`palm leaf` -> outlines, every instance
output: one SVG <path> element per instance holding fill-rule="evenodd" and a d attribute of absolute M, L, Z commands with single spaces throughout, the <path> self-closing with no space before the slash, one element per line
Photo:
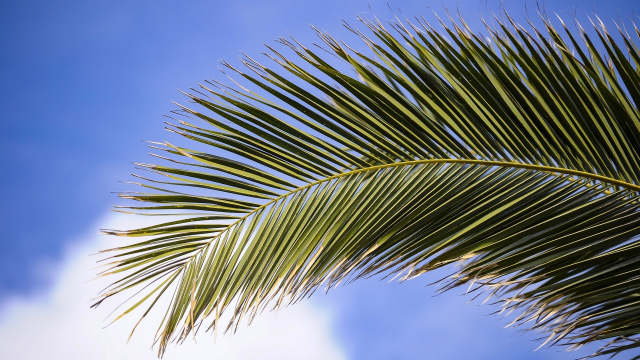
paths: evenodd
<path fill-rule="evenodd" d="M 438 32 L 424 18 L 387 24 L 360 18 L 368 32 L 346 26 L 366 43 L 369 55 L 354 50 L 316 29 L 332 59 L 284 37 L 278 41 L 294 52 L 295 62 L 269 46 L 267 55 L 281 70 L 273 70 L 248 57 L 243 58 L 244 71 L 223 63 L 250 85 L 231 88 L 210 80 L 187 95 L 195 105 L 181 108 L 167 129 L 188 139 L 195 150 L 166 143 L 151 143 L 171 165 L 137 164 L 154 175 L 139 184 L 153 193 L 122 193 L 120 197 L 150 204 L 126 207 L 146 214 L 188 210 L 194 213 L 174 214 L 179 219 L 140 229 L 105 233 L 142 239 L 115 249 L 103 274 L 118 274 L 119 279 L 106 290 L 96 304 L 127 290 L 150 286 L 145 296 L 122 314 L 146 305 L 145 316 L 163 295 L 172 298 L 157 335 L 160 356 L 172 340 L 180 341 L 201 328 L 233 330 L 245 316 L 250 319 L 268 306 L 279 307 L 307 297 L 317 289 L 368 276 L 397 276 L 404 280 L 455 262 L 462 264 L 441 290 L 467 285 L 473 291 L 497 298 L 505 310 L 516 310 L 515 322 L 548 333 L 547 342 L 577 347 L 597 339 L 610 342 L 594 355 L 614 354 L 640 346 L 640 201 L 640 111 L 640 53 L 626 30 L 619 30 L 623 43 L 617 43 L 601 22 L 593 26 L 603 54 L 580 26 L 575 35 L 562 24 L 562 34 L 543 16 L 543 29 L 522 27 L 505 14 L 505 21 L 493 18 L 489 40 L 472 33 L 461 18 Z M 224 312 L 231 312 L 231 322 L 219 323 Z"/>

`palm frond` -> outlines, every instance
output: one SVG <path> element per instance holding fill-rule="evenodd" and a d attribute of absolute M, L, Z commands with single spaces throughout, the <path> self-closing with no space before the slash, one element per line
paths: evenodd
<path fill-rule="evenodd" d="M 137 164 L 152 175 L 139 184 L 152 193 L 122 193 L 120 197 L 146 203 L 119 211 L 149 214 L 191 210 L 172 221 L 136 230 L 104 230 L 108 234 L 142 239 L 114 250 L 104 273 L 120 276 L 102 295 L 96 304 L 127 290 L 149 286 L 145 296 L 122 314 L 145 305 L 147 314 L 163 295 L 172 298 L 157 335 L 160 356 L 172 340 L 181 341 L 202 327 L 234 329 L 244 316 L 250 319 L 268 306 L 278 307 L 301 300 L 320 288 L 365 276 L 398 276 L 404 280 L 455 262 L 462 264 L 441 290 L 464 285 L 498 298 L 505 310 L 516 310 L 515 323 L 548 333 L 548 343 L 577 347 L 597 339 L 611 342 L 594 355 L 609 355 L 640 347 L 640 165 L 640 52 L 626 30 L 618 29 L 623 42 L 617 43 L 601 22 L 592 24 L 600 47 L 579 25 L 576 35 L 563 24 L 560 32 L 544 16 L 542 29 L 519 25 L 506 15 L 485 25 L 491 39 L 474 34 L 460 18 L 437 32 L 424 18 L 387 23 L 360 18 L 367 32 L 345 25 L 370 49 L 366 55 L 315 29 L 331 57 L 282 37 L 279 42 L 294 53 L 295 61 L 269 46 L 266 55 L 281 70 L 274 70 L 249 57 L 242 58 L 246 71 L 222 63 L 249 85 L 229 87 L 211 80 L 186 94 L 195 106 L 181 108 L 167 129 L 188 139 L 196 150 L 167 143 L 151 143 L 171 165 Z M 230 323 L 219 323 L 224 312 L 232 312 Z"/>

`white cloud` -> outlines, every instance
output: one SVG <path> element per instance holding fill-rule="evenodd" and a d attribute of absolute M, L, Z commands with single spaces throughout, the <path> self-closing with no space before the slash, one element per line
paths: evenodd
<path fill-rule="evenodd" d="M 75 242 L 57 269 L 52 269 L 56 279 L 52 288 L 45 294 L 30 298 L 13 298 L 0 305 L 0 358 L 16 360 L 29 359 L 84 359 L 156 359 L 156 351 L 149 349 L 159 318 L 159 312 L 153 317 L 145 319 L 128 345 L 125 344 L 130 330 L 138 317 L 134 314 L 104 329 L 104 318 L 117 302 L 102 305 L 98 310 L 90 309 L 88 300 L 94 297 L 105 283 L 100 281 L 84 283 L 93 276 L 96 258 L 87 255 L 114 245 L 109 243 L 112 238 L 95 234 Z M 164 359 L 312 359 L 345 359 L 344 353 L 333 339 L 330 330 L 330 317 L 327 311 L 313 306 L 312 302 L 306 301 L 289 308 L 281 309 L 277 314 L 265 312 L 256 319 L 250 327 L 242 326 L 235 335 L 219 335 L 215 343 L 210 333 L 202 333 L 197 336 L 198 345 L 192 339 L 179 346 L 169 348 Z M 131 216 L 110 215 L 100 224 L 104 227 L 121 228 L 131 227 Z"/>

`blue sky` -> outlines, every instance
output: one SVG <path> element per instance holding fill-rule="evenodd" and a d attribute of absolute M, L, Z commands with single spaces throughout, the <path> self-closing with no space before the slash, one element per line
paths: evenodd
<path fill-rule="evenodd" d="M 30 1 L 0 1 L 0 157 L 2 200 L 0 204 L 0 221 L 3 231 L 0 240 L 0 305 L 49 296 L 59 284 L 64 265 L 70 248 L 80 248 L 90 241 L 116 198 L 110 191 L 125 190 L 116 180 L 127 180 L 133 161 L 148 161 L 147 148 L 140 140 L 170 140 L 170 136 L 163 128 L 163 115 L 175 108 L 171 101 L 185 101 L 177 89 L 186 89 L 205 78 L 224 79 L 217 68 L 219 58 L 234 62 L 241 50 L 257 57 L 263 43 L 289 33 L 307 45 L 315 40 L 308 24 L 313 24 L 350 43 L 358 43 L 341 25 L 343 19 L 355 24 L 355 14 L 371 14 L 368 4 L 382 20 L 392 18 L 385 1 L 370 0 L 278 1 Z M 329 313 L 331 337 L 348 359 L 413 359 L 434 358 L 570 359 L 589 353 L 559 353 L 559 349 L 532 351 L 537 345 L 530 340 L 536 337 L 501 328 L 507 321 L 485 315 L 495 310 L 488 306 L 466 305 L 459 291 L 433 298 L 435 287 L 425 287 L 431 277 L 399 285 L 372 280 L 356 283 L 310 300 L 316 310 Z M 595 11 L 605 21 L 640 10 L 637 1 L 576 1 L 548 1 L 547 11 Z M 451 8 L 458 6 L 472 28 L 481 30 L 476 14 L 487 7 L 478 1 L 398 1 L 390 2 L 409 16 L 429 12 L 427 5 L 439 10 L 443 4 Z M 524 20 L 524 1 L 509 1 L 506 7 L 516 19 Z M 494 1 L 488 7 L 497 10 L 500 2 Z M 7 315 L 0 312 L 0 326 Z"/>

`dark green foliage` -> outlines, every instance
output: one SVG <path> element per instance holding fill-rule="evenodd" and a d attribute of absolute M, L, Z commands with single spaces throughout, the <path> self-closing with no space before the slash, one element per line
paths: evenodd
<path fill-rule="evenodd" d="M 150 310 L 161 296 L 173 297 L 156 337 L 161 355 L 171 340 L 182 340 L 202 326 L 232 329 L 244 316 L 253 317 L 269 304 L 276 307 L 300 300 L 321 286 L 332 287 L 344 280 L 379 274 L 407 279 L 454 262 L 462 263 L 441 290 L 463 285 L 497 299 L 506 310 L 516 310 L 515 322 L 548 333 L 548 342 L 578 346 L 598 339 L 612 342 L 594 355 L 613 354 L 640 346 L 640 201 L 640 54 L 627 30 L 620 30 L 621 42 L 616 42 L 602 24 L 594 25 L 597 39 L 593 40 L 579 27 L 576 34 L 564 27 L 560 34 L 545 17 L 543 29 L 521 27 L 506 16 L 506 20 L 493 19 L 494 27 L 487 25 L 491 40 L 474 35 L 460 19 L 439 33 L 425 21 L 381 23 L 362 19 L 366 34 L 349 27 L 364 40 L 372 55 L 362 54 L 317 31 L 332 57 L 283 38 L 279 40 L 297 56 L 295 61 L 270 48 L 267 55 L 280 67 L 278 72 L 246 57 L 244 72 L 224 63 L 248 84 L 234 89 L 211 82 L 187 95 L 195 104 L 178 112 L 184 116 L 168 128 L 201 149 L 193 150 L 164 143 L 151 146 L 166 152 L 175 167 L 139 164 L 162 177 L 143 180 L 152 194 L 124 193 L 121 197 L 151 204 L 129 208 L 141 210 L 192 210 L 192 214 L 176 214 L 180 220 L 129 231 L 104 231 L 119 236 L 144 237 L 138 242 L 117 249 L 105 274 L 121 274 L 98 302 L 123 291 L 152 283 L 143 299 L 124 312 L 143 306 Z M 233 312 L 229 324 L 218 324 L 221 312 Z M 345 72 L 331 64 L 338 60 L 353 71 Z"/>

